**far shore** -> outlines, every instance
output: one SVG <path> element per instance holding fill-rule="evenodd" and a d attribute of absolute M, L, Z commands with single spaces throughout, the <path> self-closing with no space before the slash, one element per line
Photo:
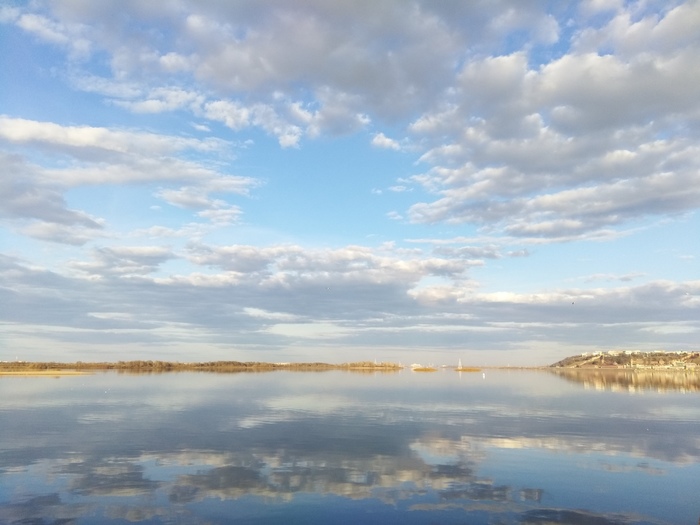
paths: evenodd
<path fill-rule="evenodd" d="M 6 370 L 0 368 L 0 376 L 58 376 L 81 375 L 89 374 L 89 371 L 65 370 L 60 369 L 58 370 L 45 369 L 39 370 Z"/>
<path fill-rule="evenodd" d="M 134 373 L 158 373 L 184 371 L 215 372 L 221 373 L 238 372 L 263 372 L 280 370 L 297 371 L 314 371 L 343 370 L 355 372 L 391 372 L 402 370 L 403 366 L 397 363 L 364 361 L 338 364 L 319 363 L 276 363 L 225 361 L 183 363 L 179 362 L 145 360 L 136 361 L 102 362 L 76 362 L 72 363 L 50 362 L 6 361 L 0 363 L 0 375 L 38 375 L 42 376 L 69 375 L 76 375 L 102 371 L 112 371 Z"/>
<path fill-rule="evenodd" d="M 124 373 L 137 373 L 196 372 L 233 373 L 250 372 L 295 371 L 319 372 L 337 370 L 358 373 L 388 373 L 397 372 L 405 369 L 416 372 L 444 370 L 462 372 L 476 372 L 489 369 L 533 370 L 547 368 L 543 367 L 454 366 L 443 365 L 439 367 L 418 365 L 406 366 L 399 363 L 364 361 L 333 364 L 318 362 L 305 363 L 281 362 L 276 363 L 227 361 L 199 362 L 178 362 L 151 360 L 139 360 L 137 361 L 100 362 L 75 362 L 71 363 L 19 361 L 0 361 L 0 375 L 37 376 L 77 375 L 98 372 L 114 371 Z"/>
<path fill-rule="evenodd" d="M 0 376 L 66 376 L 111 371 L 122 373 L 208 372 L 219 373 L 256 373 L 273 371 L 318 372 L 337 370 L 358 373 L 392 373 L 407 369 L 416 372 L 431 372 L 441 370 L 463 372 L 478 372 L 482 370 L 540 370 L 557 371 L 572 370 L 597 372 L 606 371 L 626 371 L 631 372 L 649 370 L 672 372 L 700 372 L 700 366 L 693 362 L 671 362 L 667 360 L 659 360 L 658 353 L 652 355 L 655 359 L 654 363 L 649 362 L 629 364 L 580 362 L 580 358 L 575 357 L 547 366 L 460 366 L 440 366 L 415 364 L 408 366 L 392 362 L 361 361 L 333 364 L 318 362 L 279 362 L 275 363 L 230 361 L 182 362 L 151 360 L 140 360 L 109 362 L 74 362 L 70 363 L 56 362 L 0 361 Z M 641 361 L 644 354 L 634 356 Z M 690 353 L 689 357 L 694 358 L 697 354 Z M 675 353 L 668 358 L 678 358 Z"/>

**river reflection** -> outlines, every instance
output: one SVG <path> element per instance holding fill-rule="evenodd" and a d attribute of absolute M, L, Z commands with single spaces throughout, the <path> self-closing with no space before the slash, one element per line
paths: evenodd
<path fill-rule="evenodd" d="M 215 374 L 187 373 L 135 376 L 110 373 L 59 378 L 0 377 L 0 523 L 277 523 L 472 523 L 585 524 L 698 523 L 698 491 L 700 475 L 700 394 L 673 390 L 641 396 L 584 387 L 584 382 L 543 372 L 487 371 L 486 376 L 453 372 L 362 375 L 333 371 L 318 373 Z"/>
<path fill-rule="evenodd" d="M 688 370 L 642 369 L 576 369 L 556 368 L 549 371 L 561 377 L 582 384 L 586 387 L 601 390 L 636 392 L 644 392 L 650 390 L 661 392 L 673 391 L 686 392 L 700 392 L 700 370 L 692 369 Z"/>

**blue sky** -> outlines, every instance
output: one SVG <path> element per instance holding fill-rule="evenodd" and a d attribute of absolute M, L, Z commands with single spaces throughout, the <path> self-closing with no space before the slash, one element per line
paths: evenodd
<path fill-rule="evenodd" d="M 442 2 L 391 0 L 380 2 L 273 1 L 37 1 L 4 3 L 0 10 L 0 167 L 0 351 L 2 359 L 107 360 L 124 359 L 310 361 L 387 360 L 409 362 L 540 365 L 580 352 L 623 348 L 697 350 L 700 327 L 700 62 L 700 4 L 694 1 Z"/>

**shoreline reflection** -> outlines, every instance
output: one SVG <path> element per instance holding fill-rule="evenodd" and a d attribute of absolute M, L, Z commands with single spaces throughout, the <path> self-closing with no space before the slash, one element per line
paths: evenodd
<path fill-rule="evenodd" d="M 500 524 L 590 523 L 602 525 L 679 523 L 693 519 L 693 481 L 700 473 L 700 396 L 625 396 L 580 388 L 580 384 L 539 372 L 492 372 L 488 381 L 464 381 L 451 374 L 380 377 L 325 374 L 232 377 L 170 376 L 83 376 L 50 383 L 26 383 L 0 404 L 0 523 L 103 523 L 125 521 L 147 523 L 226 523 L 237 520 L 253 523 L 389 523 Z M 10 393 L 0 382 L 0 396 Z"/>
<path fill-rule="evenodd" d="M 637 393 L 646 391 L 669 392 L 700 392 L 700 372 L 693 370 L 688 371 L 682 370 L 624 369 L 575 369 L 555 368 L 547 370 L 551 373 L 570 381 L 581 384 L 586 388 L 616 392 L 622 392 Z"/>

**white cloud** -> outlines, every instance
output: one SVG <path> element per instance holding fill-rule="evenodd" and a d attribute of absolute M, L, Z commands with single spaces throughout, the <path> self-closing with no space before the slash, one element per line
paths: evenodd
<path fill-rule="evenodd" d="M 335 135 L 343 135 L 356 132 L 368 125 L 371 121 L 369 116 L 359 111 L 362 106 L 362 101 L 358 96 L 325 88 L 317 90 L 316 96 L 320 109 L 308 115 L 308 134 L 313 137 L 326 134 Z"/>
<path fill-rule="evenodd" d="M 269 134 L 277 138 L 281 147 L 297 147 L 303 134 L 302 128 L 280 115 L 273 106 L 265 104 L 254 104 L 250 106 L 245 106 L 238 102 L 227 100 L 208 101 L 204 106 L 204 112 L 203 116 L 211 120 L 223 122 L 228 127 L 235 131 L 239 131 L 252 126 L 260 127 Z"/>
<path fill-rule="evenodd" d="M 79 210 L 68 209 L 63 193 L 70 188 L 112 184 L 188 183 L 180 188 L 164 187 L 155 194 L 176 206 L 197 210 L 199 216 L 215 224 L 226 225 L 237 221 L 242 212 L 240 208 L 223 199 L 224 195 L 246 195 L 259 183 L 251 178 L 223 174 L 208 165 L 177 157 L 192 151 L 219 156 L 229 144 L 220 139 L 208 138 L 202 140 L 190 138 L 88 126 L 64 126 L 54 123 L 0 116 L 0 142 L 25 146 L 40 152 L 44 159 L 51 159 L 46 166 L 31 165 L 20 155 L 0 155 L 0 163 L 15 176 L 0 182 L 0 190 L 6 197 L 0 208 L 0 214 L 13 219 L 31 219 L 44 222 L 21 226 L 20 231 L 35 238 L 80 245 L 98 234 L 87 230 L 103 228 L 103 221 Z M 81 228 L 72 235 L 66 228 L 69 224 Z"/>
<path fill-rule="evenodd" d="M 136 98 L 142 96 L 145 90 L 143 86 L 136 82 L 126 81 L 116 79 L 101 77 L 90 73 L 84 72 L 77 73 L 73 72 L 68 79 L 72 86 L 81 91 L 98 94 L 115 99 L 127 99 Z"/>
<path fill-rule="evenodd" d="M 57 222 L 35 221 L 23 226 L 18 226 L 17 231 L 22 234 L 35 239 L 56 243 L 80 246 L 105 235 L 101 229 L 103 226 L 102 221 L 84 216 L 84 220 L 91 221 L 86 223 L 63 223 Z"/>
<path fill-rule="evenodd" d="M 170 87 L 168 88 L 161 87 L 152 89 L 145 100 L 136 101 L 116 100 L 113 104 L 124 107 L 136 113 L 158 113 L 186 108 L 196 113 L 200 111 L 199 109 L 204 101 L 204 97 L 197 93 L 177 88 Z"/>
<path fill-rule="evenodd" d="M 415 256 L 410 260 L 388 256 L 378 257 L 371 248 L 354 246 L 311 253 L 293 246 L 258 248 L 250 246 L 208 247 L 200 245 L 192 263 L 228 267 L 209 274 L 195 273 L 155 277 L 161 264 L 178 256 L 165 246 L 116 246 L 94 249 L 90 261 L 75 260 L 70 266 L 90 278 L 78 278 L 29 267 L 17 260 L 0 256 L 0 291 L 23 295 L 7 320 L 31 324 L 39 313 L 42 323 L 64 326 L 64 334 L 78 340 L 97 329 L 103 342 L 119 340 L 121 330 L 171 342 L 204 336 L 228 343 L 239 341 L 262 345 L 331 340 L 346 347 L 383 344 L 388 336 L 393 345 L 404 345 L 405 351 L 428 344 L 433 348 L 462 348 L 468 332 L 471 346 L 508 348 L 526 341 L 544 340 L 565 345 L 577 340 L 593 346 L 615 342 L 631 346 L 653 344 L 675 334 L 698 333 L 698 316 L 700 281 L 655 281 L 636 286 L 583 289 L 555 289 L 533 293 L 483 292 L 467 280 L 445 281 L 440 285 L 420 285 L 426 276 L 442 275 L 448 260 Z M 129 312 L 131 316 L 95 316 L 94 312 Z M 448 271 L 466 267 L 461 263 Z"/>
<path fill-rule="evenodd" d="M 265 319 L 275 321 L 286 321 L 288 322 L 298 320 L 298 316 L 292 314 L 276 312 L 272 312 L 257 308 L 251 308 L 247 307 L 242 310 L 248 315 L 255 318 Z"/>
<path fill-rule="evenodd" d="M 50 184 L 42 183 L 41 168 L 28 163 L 19 156 L 0 153 L 0 167 L 6 175 L 0 178 L 0 219 L 13 226 L 22 233 L 31 237 L 48 241 L 78 245 L 84 244 L 90 239 L 101 235 L 104 224 L 102 220 L 79 210 L 69 208 L 61 192 Z"/>
<path fill-rule="evenodd" d="M 211 128 L 210 127 L 203 124 L 193 123 L 192 122 L 192 127 L 198 131 L 205 132 L 211 132 Z"/>
<path fill-rule="evenodd" d="M 73 58 L 84 58 L 88 56 L 92 50 L 92 46 L 88 38 L 85 38 L 82 33 L 82 26 L 74 24 L 66 25 L 54 21 L 44 16 L 32 13 L 24 13 L 15 18 L 16 13 L 9 12 L 5 11 L 4 21 L 14 21 L 18 27 L 47 43 L 57 45 L 68 48 Z"/>
<path fill-rule="evenodd" d="M 233 205 L 229 205 L 217 200 L 212 203 L 211 208 L 197 212 L 197 216 L 207 219 L 213 224 L 219 226 L 224 226 L 233 224 L 237 222 L 242 214 L 242 211 L 240 207 Z"/>
<path fill-rule="evenodd" d="M 373 146 L 385 149 L 400 150 L 401 146 L 399 142 L 386 136 L 381 132 L 374 135 L 371 142 Z"/>
<path fill-rule="evenodd" d="M 648 66 L 623 64 L 617 58 L 569 55 L 536 71 L 526 72 L 522 64 L 514 69 L 494 67 L 499 61 L 516 63 L 514 57 L 498 59 L 483 70 L 489 60 L 467 70 L 468 85 L 483 77 L 486 88 L 468 89 L 469 100 L 456 111 L 443 115 L 439 133 L 451 129 L 450 120 L 467 117 L 475 106 L 483 116 L 493 107 L 494 114 L 483 120 L 474 120 L 452 144 L 441 144 L 428 151 L 420 160 L 435 165 L 429 172 L 412 179 L 440 197 L 432 202 L 415 204 L 409 211 L 413 221 L 491 224 L 518 235 L 564 236 L 577 232 L 581 234 L 620 224 L 644 215 L 673 213 L 696 209 L 699 203 L 696 187 L 698 167 L 695 145 L 671 130 L 699 111 L 698 101 L 682 88 L 674 96 L 667 77 L 659 72 L 663 62 Z M 669 75 L 682 85 L 695 84 L 694 67 L 684 53 L 675 57 L 687 67 Z M 416 132 L 435 134 L 438 128 L 424 124 L 436 120 L 426 114 L 413 126 Z M 543 111 L 542 100 L 551 104 L 549 114 L 532 112 Z M 507 105 L 495 102 L 502 98 L 510 101 Z M 658 139 L 659 133 L 666 134 L 668 138 Z M 680 113 L 682 105 L 689 113 Z"/>
<path fill-rule="evenodd" d="M 184 56 L 175 52 L 169 52 L 159 58 L 159 62 L 161 66 L 166 72 L 171 73 L 187 71 L 192 68 L 192 59 Z"/>
<path fill-rule="evenodd" d="M 616 11 L 623 7 L 623 0 L 586 0 L 581 4 L 580 8 L 583 13 L 590 15 L 607 11 Z"/>
<path fill-rule="evenodd" d="M 209 119 L 222 122 L 228 127 L 236 131 L 249 126 L 251 117 L 249 109 L 235 102 L 222 100 L 207 102 L 204 107 L 204 116 Z"/>
<path fill-rule="evenodd" d="M 668 282 L 636 265 L 576 272 L 584 289 L 566 289 L 553 280 L 530 295 L 498 286 L 500 273 L 527 266 L 557 243 L 617 239 L 643 232 L 651 216 L 673 221 L 700 208 L 699 2 L 587 1 L 565 8 L 541 1 L 446 2 L 390 0 L 373 4 L 346 2 L 198 2 L 183 0 L 161 3 L 30 2 L 0 9 L 0 21 L 26 41 L 28 53 L 41 53 L 46 96 L 32 106 L 32 117 L 18 103 L 15 115 L 0 115 L 0 221 L 17 242 L 9 248 L 47 262 L 56 271 L 40 270 L 38 263 L 4 259 L 0 293 L 16 302 L 10 322 L 53 325 L 75 337 L 95 337 L 104 326 L 141 341 L 168 339 L 285 346 L 297 339 L 310 343 L 463 347 L 467 332 L 471 343 L 485 349 L 595 339 L 590 344 L 674 342 L 697 329 L 697 282 Z M 302 194 L 334 203 L 321 219 L 351 218 L 343 225 L 323 224 L 301 232 L 303 221 L 278 222 L 278 216 L 302 218 L 317 212 L 310 199 L 299 209 L 290 209 Z M 351 149 L 334 158 L 340 143 L 403 151 L 392 156 Z M 367 210 L 349 188 L 384 195 L 371 204 L 391 208 Z M 353 245 L 342 236 L 352 229 L 355 239 L 376 239 L 380 247 Z M 332 182 L 303 179 L 302 171 L 319 167 Z M 261 182 L 239 170 L 266 177 L 267 187 L 241 204 Z M 34 251 L 43 239 L 68 245 Z M 270 154 L 267 141 L 292 150 Z M 691 242 L 680 252 L 697 259 Z M 238 143 L 211 137 L 222 131 Z M 419 242 L 427 245 L 411 250 L 399 245 Z M 259 206 L 259 213 L 242 215 L 248 206 Z M 315 140 L 313 155 L 300 150 Z M 380 156 L 386 164 L 367 165 Z"/>
<path fill-rule="evenodd" d="M 94 276 L 100 276 L 117 275 L 127 277 L 138 275 L 145 275 L 155 272 L 161 263 L 177 257 L 169 248 L 160 246 L 114 246 L 112 247 L 104 247 L 93 250 L 92 254 L 93 260 L 88 262 L 74 261 L 71 267 Z"/>
<path fill-rule="evenodd" d="M 214 151 L 222 149 L 226 142 L 219 139 L 206 139 L 202 140 L 144 132 L 87 126 L 65 126 L 51 122 L 44 122 L 11 117 L 0 115 L 0 139 L 15 143 L 44 144 L 54 147 L 77 148 L 66 151 L 77 155 L 82 147 L 85 151 L 89 148 L 127 154 L 162 155 L 188 149 L 203 151 Z"/>
<path fill-rule="evenodd" d="M 17 20 L 17 25 L 24 30 L 34 34 L 45 41 L 56 44 L 68 44 L 70 40 L 65 33 L 65 29 L 59 25 L 42 16 L 34 14 L 22 14 Z"/>
<path fill-rule="evenodd" d="M 208 195 L 204 188 L 196 187 L 182 187 L 178 189 L 165 189 L 158 192 L 157 196 L 172 205 L 184 208 L 199 210 L 209 208 L 215 203 Z"/>

